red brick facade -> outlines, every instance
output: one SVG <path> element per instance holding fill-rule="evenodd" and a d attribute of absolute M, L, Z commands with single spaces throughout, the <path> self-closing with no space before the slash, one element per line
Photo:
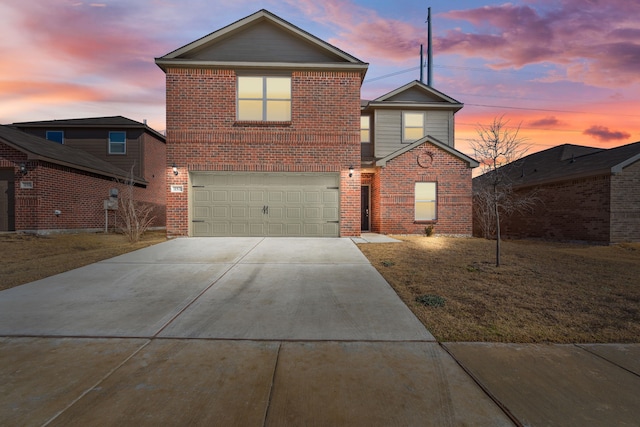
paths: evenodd
<path fill-rule="evenodd" d="M 472 235 L 472 177 L 472 170 L 466 162 L 429 143 L 425 143 L 389 161 L 385 167 L 378 169 L 376 174 L 371 176 L 372 231 L 387 234 L 424 234 L 426 226 L 432 225 L 435 233 L 457 235 Z M 415 221 L 415 182 L 437 182 L 437 219 L 433 221 Z M 429 151 L 434 161 L 428 168 L 421 167 L 417 162 L 418 155 Z"/>
<path fill-rule="evenodd" d="M 625 168 L 621 173 L 613 175 L 602 175 L 538 186 L 537 196 L 540 200 L 532 213 L 516 213 L 504 219 L 502 230 L 505 236 L 520 238 L 539 238 L 566 241 L 582 241 L 606 243 L 616 243 L 628 241 L 640 241 L 640 161 Z"/>
<path fill-rule="evenodd" d="M 340 236 L 360 235 L 360 122 L 360 93 L 361 73 L 355 72 L 293 71 L 292 76 L 292 114 L 290 122 L 240 122 L 236 120 L 236 72 L 231 70 L 195 69 L 168 68 L 167 73 L 167 185 L 183 185 L 184 193 L 167 193 L 167 232 L 171 235 L 189 235 L 188 188 L 189 171 L 302 172 L 339 172 L 341 176 L 340 193 Z M 175 163 L 180 173 L 176 177 L 169 167 Z M 354 166 L 355 173 L 349 178 L 348 168 Z"/>
<path fill-rule="evenodd" d="M 126 186 L 108 177 L 40 160 L 36 161 L 29 161 L 24 153 L 0 143 L 0 168 L 12 168 L 15 179 L 15 230 L 22 231 L 44 232 L 66 230 L 100 230 L 105 228 L 105 215 L 103 201 L 109 198 L 110 188 L 118 188 L 120 192 L 125 191 Z M 134 199 L 152 204 L 154 208 L 153 214 L 156 218 L 152 226 L 163 226 L 165 222 L 165 213 L 164 202 L 165 198 L 164 167 L 165 162 L 164 143 L 158 141 L 161 146 L 148 145 L 149 187 L 134 187 Z M 25 176 L 19 172 L 19 163 L 25 163 L 28 171 Z M 21 181 L 32 183 L 32 188 L 21 188 Z M 112 211 L 109 216 L 110 228 L 116 219 Z M 61 211 L 58 216 L 54 211 Z"/>
<path fill-rule="evenodd" d="M 611 241 L 616 242 L 633 241 L 640 242 L 640 161 L 623 169 L 622 173 L 617 174 L 611 177 Z"/>
<path fill-rule="evenodd" d="M 541 238 L 553 240 L 605 242 L 609 242 L 610 228 L 610 214 L 609 210 L 610 190 L 610 176 L 605 175 L 554 183 L 537 187 L 539 192 L 537 196 L 540 200 L 532 212 L 516 213 L 502 219 L 502 233 L 504 237 L 527 238 Z M 527 189 L 519 190 L 526 193 Z"/>

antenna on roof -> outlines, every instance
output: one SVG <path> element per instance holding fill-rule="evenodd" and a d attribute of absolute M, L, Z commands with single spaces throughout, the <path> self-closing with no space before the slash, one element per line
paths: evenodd
<path fill-rule="evenodd" d="M 428 57 L 427 64 L 428 62 L 427 73 L 427 85 L 432 88 L 432 66 L 433 60 L 432 51 L 433 53 L 432 44 L 432 36 L 431 13 L 431 7 L 428 7 L 428 14 L 427 18 L 428 30 Z"/>

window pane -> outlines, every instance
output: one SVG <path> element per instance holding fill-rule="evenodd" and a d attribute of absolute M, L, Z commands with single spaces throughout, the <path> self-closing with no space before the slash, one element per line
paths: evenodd
<path fill-rule="evenodd" d="M 367 129 L 362 129 L 360 133 L 361 133 L 361 142 L 364 143 L 369 143 L 370 141 L 370 131 Z"/>
<path fill-rule="evenodd" d="M 114 142 L 125 143 L 126 137 L 126 133 L 124 132 L 109 132 L 109 140 L 110 142 Z"/>
<path fill-rule="evenodd" d="M 423 128 L 424 126 L 424 114 L 420 113 L 405 113 L 404 116 L 404 123 L 405 127 L 418 127 Z"/>
<path fill-rule="evenodd" d="M 111 143 L 109 152 L 113 154 L 124 154 L 125 152 L 125 144 L 121 143 Z"/>
<path fill-rule="evenodd" d="M 424 133 L 422 128 L 407 128 L 405 129 L 404 140 L 407 141 L 416 141 L 424 136 L 423 133 Z"/>
<path fill-rule="evenodd" d="M 415 196 L 416 200 L 430 201 L 434 201 L 436 198 L 436 187 L 435 183 L 416 183 Z"/>
<path fill-rule="evenodd" d="M 266 120 L 271 121 L 291 121 L 291 101 L 267 101 L 267 111 Z"/>
<path fill-rule="evenodd" d="M 263 98 L 263 77 L 238 77 L 238 99 L 255 98 Z"/>
<path fill-rule="evenodd" d="M 291 99 L 291 79 L 287 77 L 270 77 L 266 78 L 267 96 L 268 99 Z"/>
<path fill-rule="evenodd" d="M 46 131 L 46 139 L 50 141 L 56 142 L 60 144 L 63 144 L 63 139 L 64 141 L 63 135 L 63 131 Z"/>
<path fill-rule="evenodd" d="M 415 215 L 415 220 L 432 220 L 436 219 L 435 211 L 436 203 L 434 202 L 416 202 Z"/>
<path fill-rule="evenodd" d="M 238 100 L 238 120 L 255 121 L 259 121 L 263 120 L 262 111 L 263 105 L 263 101 L 256 101 Z"/>

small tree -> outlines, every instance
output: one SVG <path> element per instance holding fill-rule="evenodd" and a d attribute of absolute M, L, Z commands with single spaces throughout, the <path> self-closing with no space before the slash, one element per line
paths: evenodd
<path fill-rule="evenodd" d="M 152 216 L 153 207 L 151 204 L 145 203 L 135 200 L 134 195 L 134 182 L 133 167 L 132 167 L 129 178 L 124 184 L 126 185 L 119 195 L 118 208 L 120 228 L 121 232 L 127 237 L 130 242 L 137 242 L 147 230 L 153 222 L 156 216 Z"/>
<path fill-rule="evenodd" d="M 529 148 L 524 139 L 518 136 L 521 125 L 510 129 L 504 115 L 496 118 L 488 125 L 479 125 L 477 131 L 478 137 L 470 142 L 475 158 L 480 161 L 483 174 L 475 180 L 473 192 L 474 200 L 474 211 L 479 225 L 485 238 L 496 237 L 496 266 L 500 267 L 501 259 L 501 214 L 509 215 L 515 211 L 520 211 L 531 209 L 538 200 L 534 191 L 524 195 L 516 194 L 513 189 L 513 183 L 508 172 L 518 165 L 518 161 L 525 155 Z"/>

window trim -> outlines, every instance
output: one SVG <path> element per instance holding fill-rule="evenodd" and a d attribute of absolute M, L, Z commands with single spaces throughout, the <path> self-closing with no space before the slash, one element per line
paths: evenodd
<path fill-rule="evenodd" d="M 426 112 L 422 111 L 402 111 L 402 143 L 412 143 L 424 137 L 426 133 Z M 406 135 L 406 129 L 420 129 L 416 126 L 412 126 L 408 127 L 406 124 L 406 115 L 409 114 L 422 115 L 422 127 L 421 125 L 422 133 L 421 131 L 422 137 L 415 139 L 408 139 Z"/>
<path fill-rule="evenodd" d="M 360 129 L 361 143 L 371 143 L 371 116 L 369 115 L 361 115 Z M 362 123 L 362 119 L 367 117 L 368 121 L 368 126 L 367 128 L 363 128 Z M 363 130 L 366 130 L 368 133 L 368 140 L 363 140 L 362 135 Z"/>
<path fill-rule="evenodd" d="M 108 136 L 108 154 L 111 155 L 126 155 L 127 147 L 127 136 L 126 131 L 109 131 Z M 112 134 L 124 134 L 124 140 L 123 142 L 117 141 L 112 141 Z M 114 152 L 112 149 L 112 144 L 122 145 L 123 147 L 123 151 L 121 152 Z"/>
<path fill-rule="evenodd" d="M 290 123 L 292 118 L 292 75 L 281 75 L 277 74 L 271 75 L 254 75 L 249 74 L 245 75 L 238 75 L 236 79 L 236 122 L 247 122 L 269 124 L 273 124 Z M 262 78 L 262 92 L 263 96 L 260 98 L 240 98 L 240 78 Z M 268 79 L 276 79 L 288 79 L 289 83 L 289 98 L 267 98 L 267 83 Z M 268 111 L 267 106 L 269 101 L 288 101 L 289 105 L 289 115 L 288 119 L 282 120 L 268 120 L 267 115 Z M 262 101 L 262 119 L 258 120 L 254 119 L 242 119 L 240 116 L 240 101 Z"/>
<path fill-rule="evenodd" d="M 49 142 L 50 141 L 64 145 L 64 131 L 62 130 L 47 130 L 45 133 L 45 140 L 46 138 Z M 49 135 L 51 133 L 61 134 L 61 141 L 49 139 Z"/>
<path fill-rule="evenodd" d="M 432 223 L 437 221 L 438 217 L 438 188 L 437 181 L 421 181 L 415 182 L 414 191 L 414 219 L 415 223 Z M 417 197 L 417 190 L 419 184 L 433 184 L 434 188 L 434 200 L 419 200 Z M 419 218 L 417 216 L 417 210 L 418 203 L 433 203 L 434 207 L 434 218 L 429 219 Z"/>

